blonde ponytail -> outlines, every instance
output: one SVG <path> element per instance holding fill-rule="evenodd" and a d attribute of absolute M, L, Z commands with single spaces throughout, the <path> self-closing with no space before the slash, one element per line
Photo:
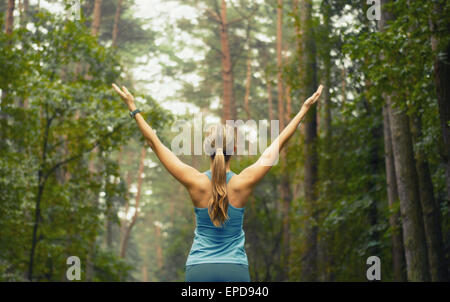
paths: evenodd
<path fill-rule="evenodd" d="M 212 222 L 217 227 L 221 226 L 228 218 L 228 199 L 226 183 L 226 172 L 225 157 L 221 148 L 217 148 L 213 160 L 212 169 L 211 173 L 212 183 L 212 198 L 209 203 L 208 212 Z"/>
<path fill-rule="evenodd" d="M 228 218 L 228 209 L 229 203 L 227 191 L 226 174 L 226 162 L 229 161 L 234 150 L 235 141 L 234 128 L 230 126 L 217 125 L 217 126 L 212 127 L 211 132 L 205 143 L 209 147 L 207 152 L 211 157 L 212 161 L 211 174 L 212 196 L 208 206 L 208 213 L 213 224 L 217 227 L 222 226 Z"/>

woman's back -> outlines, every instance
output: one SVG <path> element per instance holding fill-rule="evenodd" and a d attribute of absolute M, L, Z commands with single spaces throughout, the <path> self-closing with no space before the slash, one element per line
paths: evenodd
<path fill-rule="evenodd" d="M 165 167 L 178 181 L 186 187 L 194 205 L 197 222 L 194 241 L 187 261 L 186 276 L 186 281 L 249 281 L 248 263 L 244 248 L 245 236 L 242 227 L 245 205 L 254 187 L 278 160 L 278 155 L 285 144 L 295 132 L 311 106 L 318 100 L 323 88 L 321 84 L 313 96 L 306 100 L 297 114 L 286 126 L 276 139 L 264 151 L 256 162 L 242 170 L 236 177 L 231 177 L 235 174 L 229 171 L 225 176 L 225 171 L 229 170 L 231 156 L 237 151 L 234 127 L 228 124 L 215 126 L 210 128 L 210 133 L 204 142 L 204 148 L 211 160 L 212 177 L 209 172 L 207 177 L 196 169 L 184 163 L 162 143 L 151 127 L 142 116 L 134 103 L 134 96 L 124 87 L 120 88 L 113 83 L 114 89 L 124 101 L 130 111 L 130 116 L 135 119 L 148 144 Z"/>
<path fill-rule="evenodd" d="M 212 222 L 208 213 L 208 207 L 200 208 L 194 207 L 196 219 L 196 225 L 194 241 L 186 263 L 186 266 L 203 263 L 232 263 L 248 265 L 248 262 L 244 247 L 245 241 L 245 234 L 242 227 L 245 208 L 239 208 L 232 206 L 229 202 L 228 207 L 228 220 L 220 227 L 216 227 Z M 227 183 L 235 173 L 229 171 L 227 174 Z M 210 170 L 204 173 L 211 179 Z"/>

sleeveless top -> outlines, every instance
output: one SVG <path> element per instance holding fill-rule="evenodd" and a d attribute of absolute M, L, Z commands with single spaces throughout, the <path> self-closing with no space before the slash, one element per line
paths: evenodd
<path fill-rule="evenodd" d="M 200 208 L 194 207 L 196 222 L 195 234 L 192 246 L 185 266 L 206 263 L 231 263 L 248 265 L 248 259 L 244 248 L 245 240 L 245 234 L 242 227 L 245 208 L 237 208 L 229 204 L 228 207 L 228 219 L 220 228 L 213 225 L 208 213 L 208 208 Z M 234 173 L 230 171 L 226 176 L 226 183 L 228 183 Z M 204 172 L 211 180 L 211 171 Z"/>

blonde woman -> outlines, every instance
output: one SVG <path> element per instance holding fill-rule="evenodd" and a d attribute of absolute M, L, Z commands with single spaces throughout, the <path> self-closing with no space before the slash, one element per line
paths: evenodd
<path fill-rule="evenodd" d="M 218 125 L 214 126 L 205 141 L 205 150 L 210 158 L 210 170 L 203 173 L 184 163 L 161 142 L 153 130 L 146 122 L 136 107 L 132 94 L 123 86 L 121 90 L 117 85 L 113 84 L 113 88 L 120 96 L 130 111 L 130 116 L 136 120 L 138 126 L 146 141 L 164 166 L 188 191 L 193 204 L 196 217 L 196 226 L 194 240 L 186 264 L 186 281 L 219 282 L 230 281 L 241 282 L 250 281 L 247 256 L 244 248 L 245 236 L 242 226 L 245 207 L 253 188 L 266 174 L 277 159 L 279 153 L 286 143 L 294 133 L 309 109 L 320 97 L 323 88 L 321 85 L 312 97 L 306 100 L 297 114 L 263 153 L 257 161 L 238 174 L 233 173 L 230 169 L 230 162 L 235 150 L 234 137 L 234 130 L 230 126 Z"/>

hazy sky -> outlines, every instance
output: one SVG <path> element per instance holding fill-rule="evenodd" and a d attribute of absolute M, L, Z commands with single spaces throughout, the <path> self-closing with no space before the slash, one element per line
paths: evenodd
<path fill-rule="evenodd" d="M 185 32 L 175 28 L 176 33 L 174 44 L 164 33 L 166 28 L 174 23 L 181 18 L 187 18 L 193 20 L 197 19 L 197 13 L 195 9 L 189 6 L 179 4 L 179 1 L 157 0 L 136 0 L 135 16 L 149 20 L 147 25 L 157 32 L 156 45 L 169 45 L 176 48 L 177 41 L 189 41 L 189 45 L 202 46 L 202 42 L 189 35 Z M 171 77 L 162 77 L 160 63 L 171 65 L 170 60 L 165 56 L 156 56 L 153 54 L 147 54 L 150 58 L 149 63 L 145 66 L 141 65 L 133 70 L 134 75 L 137 80 L 142 79 L 151 81 L 151 83 L 145 85 L 145 88 L 154 98 L 162 103 L 164 107 L 169 109 L 175 113 L 184 113 L 187 108 L 192 112 L 197 112 L 199 109 L 191 104 L 181 104 L 175 97 L 177 92 L 182 86 L 180 81 L 175 80 Z M 197 60 L 202 60 L 205 54 L 188 47 L 181 49 L 175 48 L 178 57 L 182 59 Z M 201 79 L 195 74 L 191 74 L 183 77 L 183 79 L 188 81 L 195 85 Z"/>
<path fill-rule="evenodd" d="M 135 6 L 132 8 L 135 16 L 146 20 L 145 25 L 151 28 L 157 33 L 156 44 L 161 45 L 168 46 L 174 49 L 179 58 L 200 61 L 204 58 L 205 51 L 201 50 L 206 48 L 202 41 L 191 36 L 187 33 L 172 26 L 181 18 L 189 18 L 194 24 L 198 15 L 198 9 L 192 7 L 187 5 L 180 5 L 181 1 L 165 0 L 135 0 Z M 149 62 L 145 65 L 143 64 L 131 70 L 135 79 L 139 81 L 138 89 L 145 89 L 147 93 L 151 95 L 165 108 L 176 114 L 183 114 L 188 110 L 193 114 L 200 110 L 194 105 L 180 102 L 176 97 L 178 92 L 182 87 L 182 82 L 187 81 L 191 83 L 195 86 L 201 79 L 195 72 L 188 75 L 184 75 L 179 79 L 163 76 L 161 72 L 161 64 L 169 65 L 175 63 L 170 61 L 168 57 L 164 55 L 157 55 L 153 53 L 149 53 L 140 58 L 136 58 L 137 62 Z M 40 6 L 55 12 L 64 12 L 63 6 L 57 3 L 50 4 L 47 0 L 40 0 Z M 352 23 L 354 17 L 350 14 L 346 14 L 339 20 L 333 20 L 337 23 Z M 165 33 L 167 27 L 171 27 L 171 31 L 175 31 L 175 35 L 172 41 Z M 212 108 L 218 108 L 220 101 L 220 96 L 218 95 L 211 105 Z M 219 117 L 210 117 L 207 121 L 214 122 L 219 122 Z M 36 4 L 39 0 L 31 0 L 31 4 Z M 181 48 L 181 44 L 187 44 L 187 47 Z M 148 81 L 144 84 L 141 80 Z M 259 3 L 262 0 L 254 0 Z M 182 40 L 185 43 L 177 43 Z"/>
<path fill-rule="evenodd" d="M 141 83 L 138 88 L 146 90 L 148 94 L 152 95 L 162 106 L 176 114 L 182 114 L 189 110 L 189 112 L 198 112 L 199 108 L 191 104 L 183 103 L 176 99 L 176 94 L 182 86 L 182 80 L 188 81 L 194 85 L 201 80 L 199 76 L 195 74 L 185 75 L 181 80 L 175 80 L 170 77 L 164 77 L 161 73 L 161 63 L 168 65 L 175 64 L 169 60 L 167 56 L 150 53 L 141 58 L 136 58 L 137 62 L 148 62 L 148 64 L 140 66 L 131 70 L 135 79 L 140 80 L 151 81 L 148 83 Z M 180 5 L 179 1 L 163 0 L 135 0 L 136 5 L 132 8 L 135 16 L 146 20 L 146 25 L 157 32 L 156 45 L 169 45 L 174 48 L 178 43 L 176 41 L 188 41 L 190 46 L 202 46 L 202 42 L 183 31 L 176 29 L 175 41 L 171 41 L 164 33 L 166 28 L 174 23 L 181 18 L 190 18 L 194 23 L 197 16 L 195 9 L 189 6 L 184 5 Z M 186 47 L 182 49 L 177 49 L 177 56 L 182 59 L 197 60 L 202 60 L 205 53 L 191 47 Z M 64 13 L 64 7 L 59 3 L 50 3 L 45 0 L 40 0 L 40 6 L 53 12 L 58 13 Z M 38 0 L 31 0 L 30 4 L 37 4 Z M 213 120 L 218 120 L 218 118 L 213 118 Z"/>

